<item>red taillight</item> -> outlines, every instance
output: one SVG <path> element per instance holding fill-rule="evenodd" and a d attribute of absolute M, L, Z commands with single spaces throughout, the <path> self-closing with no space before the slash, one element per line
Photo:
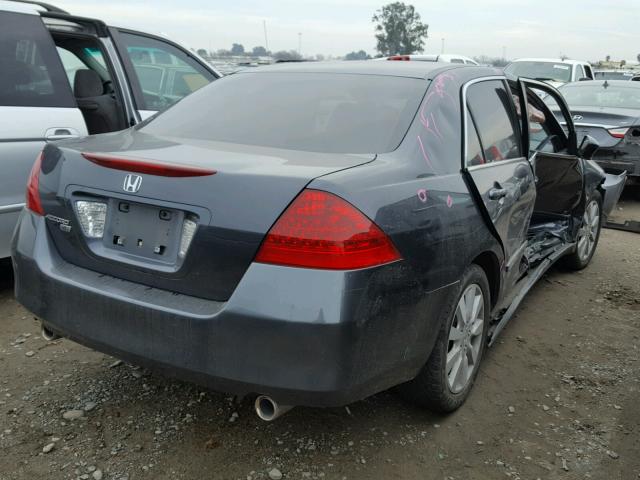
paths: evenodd
<path fill-rule="evenodd" d="M 268 233 L 256 257 L 256 262 L 296 267 L 342 270 L 359 269 L 392 262 L 402 258 L 391 241 L 370 219 L 348 202 L 330 193 L 308 189 L 302 192 L 285 211 Z"/>
<path fill-rule="evenodd" d="M 159 176 L 172 177 L 185 177 L 206 176 L 216 174 L 216 170 L 198 167 L 151 161 L 142 159 L 124 158 L 92 153 L 82 153 L 83 157 L 92 162 L 104 167 L 114 169 L 138 173 L 142 173 Z"/>
<path fill-rule="evenodd" d="M 44 211 L 41 202 L 39 191 L 39 178 L 43 156 L 43 152 L 40 152 L 36 159 L 31 171 L 27 184 L 26 197 L 26 205 L 29 210 L 39 215 L 44 215 Z"/>
<path fill-rule="evenodd" d="M 608 130 L 609 134 L 615 138 L 622 139 L 625 137 L 629 129 L 627 128 L 616 128 L 614 129 L 610 129 Z"/>
<path fill-rule="evenodd" d="M 395 55 L 387 58 L 387 60 L 394 61 L 410 61 L 411 59 L 409 55 Z"/>

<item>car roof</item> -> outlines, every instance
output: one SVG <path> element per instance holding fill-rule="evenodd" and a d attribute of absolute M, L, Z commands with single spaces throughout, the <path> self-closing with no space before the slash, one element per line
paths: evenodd
<path fill-rule="evenodd" d="M 364 61 L 305 62 L 283 63 L 265 66 L 250 70 L 251 73 L 283 72 L 288 73 L 324 73 L 381 75 L 423 79 L 431 79 L 441 72 L 457 68 L 474 68 L 474 67 L 457 64 L 430 62 L 373 61 L 366 60 Z M 248 70 L 244 70 L 236 74 L 244 74 Z"/>
<path fill-rule="evenodd" d="M 14 1 L 4 0 L 0 0 L 0 11 L 28 14 L 38 15 L 42 12 L 46 12 L 48 10 L 43 6 L 27 3 L 23 3 Z"/>
<path fill-rule="evenodd" d="M 585 65 L 590 65 L 589 62 L 577 60 L 573 60 L 567 59 L 563 60 L 559 58 L 519 58 L 521 59 L 516 59 L 512 61 L 512 63 L 521 62 L 540 62 L 557 63 L 561 63 L 574 65 L 578 64 Z"/>
<path fill-rule="evenodd" d="M 596 85 L 604 88 L 606 82 L 607 88 L 611 87 L 626 88 L 633 88 L 640 89 L 640 82 L 633 82 L 626 80 L 589 80 L 591 81 L 574 82 L 568 83 L 562 86 L 561 89 L 570 87 L 573 88 L 582 88 Z"/>

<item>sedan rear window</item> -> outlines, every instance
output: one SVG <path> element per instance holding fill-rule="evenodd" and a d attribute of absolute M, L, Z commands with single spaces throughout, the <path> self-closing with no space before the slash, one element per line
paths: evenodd
<path fill-rule="evenodd" d="M 385 153 L 394 150 L 400 143 L 413 119 L 427 86 L 427 81 L 413 78 L 351 74 L 259 72 L 255 73 L 239 73 L 219 80 L 187 97 L 143 127 L 142 131 L 155 135 L 208 140 L 323 153 Z"/>

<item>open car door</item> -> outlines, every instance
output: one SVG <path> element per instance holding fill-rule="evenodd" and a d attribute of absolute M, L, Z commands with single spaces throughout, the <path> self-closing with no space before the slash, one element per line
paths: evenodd
<path fill-rule="evenodd" d="M 529 160 L 535 174 L 537 194 L 534 211 L 534 223 L 540 223 L 547 219 L 552 220 L 559 217 L 567 219 L 570 217 L 581 218 L 585 208 L 584 161 L 579 156 L 575 129 L 569 109 L 560 93 L 550 85 L 533 80 L 519 79 L 520 91 L 525 93 L 523 107 L 529 114 L 522 117 L 524 137 L 529 146 Z"/>

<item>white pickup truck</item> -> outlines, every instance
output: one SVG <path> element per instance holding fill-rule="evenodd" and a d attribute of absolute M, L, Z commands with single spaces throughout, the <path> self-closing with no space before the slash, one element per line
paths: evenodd
<path fill-rule="evenodd" d="M 542 58 L 521 58 L 513 61 L 506 66 L 504 72 L 515 77 L 524 77 L 546 82 L 557 88 L 563 84 L 577 81 L 590 80 L 594 80 L 594 74 L 591 65 L 585 61 Z"/>

